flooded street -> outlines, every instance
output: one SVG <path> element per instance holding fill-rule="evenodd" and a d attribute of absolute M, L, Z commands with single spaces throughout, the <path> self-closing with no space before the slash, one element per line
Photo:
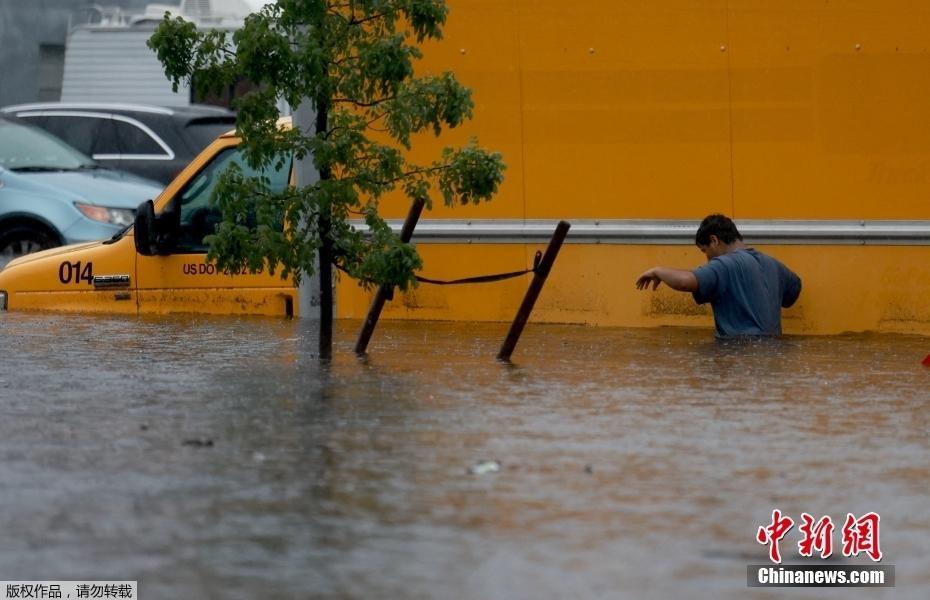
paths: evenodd
<path fill-rule="evenodd" d="M 139 580 L 141 598 L 725 598 L 929 598 L 930 583 L 930 370 L 919 363 L 930 351 L 930 338 L 899 335 L 796 337 L 749 343 L 717 343 L 709 329 L 613 329 L 529 324 L 509 366 L 493 360 L 508 325 L 382 322 L 363 361 L 351 354 L 358 322 L 338 322 L 336 359 L 323 367 L 315 358 L 315 329 L 298 321 L 193 317 L 129 318 L 0 313 L 0 499 L 0 571 L 7 580 Z M 767 548 L 754 541 L 758 527 L 769 524 L 775 507 L 801 523 L 801 512 L 834 518 L 834 553 L 829 563 L 874 564 L 865 556 L 843 559 L 841 530 L 846 514 L 880 513 L 882 564 L 896 565 L 895 589 L 747 589 L 746 565 L 767 562 Z M 785 563 L 800 564 L 797 526 L 780 544 Z M 468 471 L 482 461 L 500 461 L 499 471 L 477 474 Z"/>

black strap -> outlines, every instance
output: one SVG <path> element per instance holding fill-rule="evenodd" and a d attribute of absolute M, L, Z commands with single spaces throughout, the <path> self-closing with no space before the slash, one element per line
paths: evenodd
<path fill-rule="evenodd" d="M 542 251 L 536 251 L 534 258 L 534 264 L 532 268 L 523 270 L 504 273 L 475 276 L 451 280 L 439 280 L 418 276 L 414 276 L 418 282 L 436 285 L 451 285 L 481 283 L 486 283 L 506 280 L 528 274 L 536 271 L 542 259 Z M 338 269 L 348 273 L 341 265 L 336 265 Z"/>
<path fill-rule="evenodd" d="M 452 280 L 438 280 L 417 276 L 415 277 L 418 282 L 436 285 L 450 285 L 480 283 L 484 283 L 501 281 L 521 276 L 530 273 L 535 272 L 541 261 L 542 257 L 542 253 L 538 250 L 534 257 L 534 264 L 532 268 L 518 271 L 496 274 L 476 276 Z"/>
<path fill-rule="evenodd" d="M 500 281 L 524 275 L 533 271 L 533 269 L 526 269 L 519 271 L 505 273 L 476 276 L 452 280 L 438 280 L 417 276 L 415 277 L 418 282 L 437 285 L 450 285 L 476 283 L 483 283 Z"/>

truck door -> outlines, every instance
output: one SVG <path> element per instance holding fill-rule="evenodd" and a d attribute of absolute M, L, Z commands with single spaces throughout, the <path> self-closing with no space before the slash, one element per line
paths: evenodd
<path fill-rule="evenodd" d="M 180 211 L 180 226 L 177 242 L 169 255 L 137 256 L 137 277 L 139 309 L 141 313 L 178 313 L 292 315 L 297 292 L 290 280 L 282 280 L 279 274 L 271 275 L 266 271 L 254 274 L 225 274 L 206 260 L 208 248 L 203 238 L 213 233 L 220 218 L 218 211 L 211 206 L 210 199 L 220 176 L 231 164 L 237 164 L 245 174 L 257 174 L 245 162 L 235 145 L 219 150 L 202 169 L 181 186 L 170 200 L 160 199 L 158 208 L 163 210 L 169 205 Z M 282 191 L 287 184 L 290 164 L 279 170 L 262 173 L 269 178 L 272 191 Z"/>

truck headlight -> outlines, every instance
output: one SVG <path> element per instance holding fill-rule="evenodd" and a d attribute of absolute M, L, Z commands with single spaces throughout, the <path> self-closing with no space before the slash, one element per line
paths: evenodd
<path fill-rule="evenodd" d="M 0 311 L 4 311 L 7 310 L 7 293 L 4 291 L 0 291 Z"/>
<path fill-rule="evenodd" d="M 114 208 L 99 206 L 75 202 L 74 205 L 83 215 L 92 220 L 119 226 L 127 226 L 133 223 L 135 215 L 133 209 Z"/>

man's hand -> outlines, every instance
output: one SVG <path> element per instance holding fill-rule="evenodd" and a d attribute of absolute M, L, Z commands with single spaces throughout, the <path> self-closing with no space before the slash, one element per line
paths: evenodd
<path fill-rule="evenodd" d="M 656 272 L 658 268 L 652 268 L 643 273 L 636 281 L 636 288 L 640 290 L 647 289 L 651 283 L 654 291 L 662 281 Z"/>
<path fill-rule="evenodd" d="M 686 292 L 696 292 L 698 289 L 698 282 L 696 277 L 692 271 L 677 269 L 666 267 L 655 267 L 646 271 L 637 279 L 636 284 L 637 289 L 647 289 L 652 283 L 652 290 L 657 289 L 658 285 L 663 282 L 674 290 Z"/>

